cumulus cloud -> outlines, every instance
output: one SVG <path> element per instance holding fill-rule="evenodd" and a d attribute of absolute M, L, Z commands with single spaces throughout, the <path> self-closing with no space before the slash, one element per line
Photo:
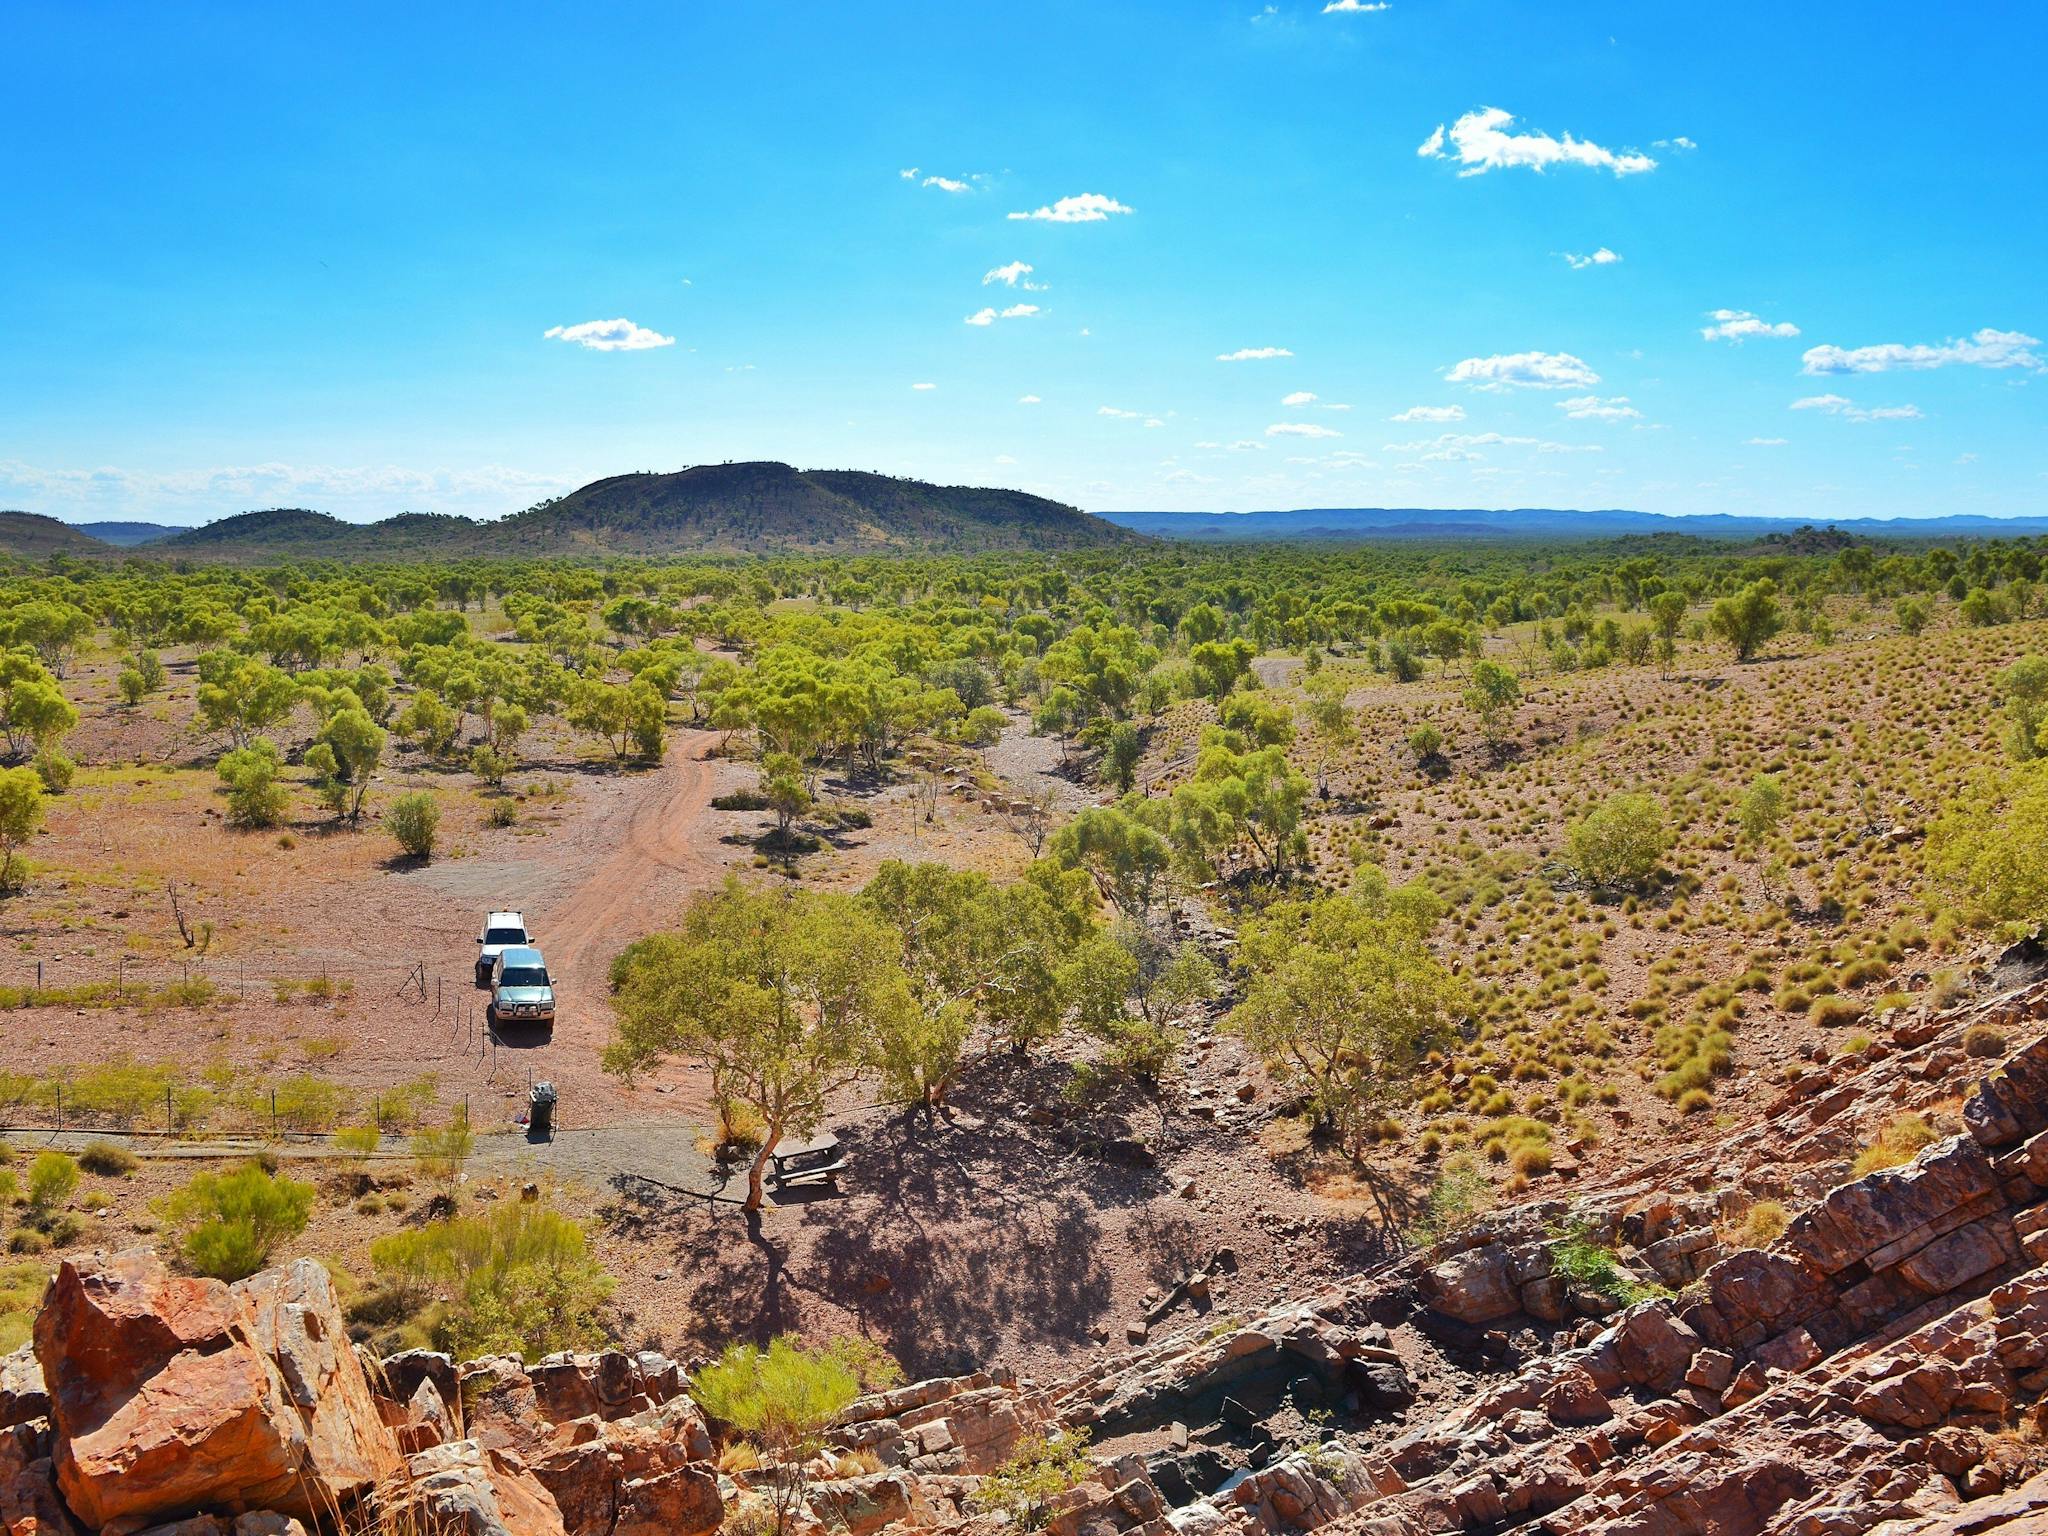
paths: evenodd
<path fill-rule="evenodd" d="M 992 325 L 999 319 L 1026 318 L 1040 313 L 1039 306 L 1029 303 L 1016 303 L 999 310 L 992 307 L 985 307 L 965 317 L 965 323 L 972 326 L 983 327 Z"/>
<path fill-rule="evenodd" d="M 1283 397 L 1281 401 L 1283 406 L 1294 407 L 1307 405 L 1315 402 L 1318 398 L 1313 392 L 1303 391 L 1295 391 Z"/>
<path fill-rule="evenodd" d="M 1129 215 L 1135 210 L 1111 197 L 1097 193 L 1084 193 L 1064 197 L 1053 203 L 1028 212 L 1012 212 L 1007 215 L 1008 220 L 1064 223 L 1102 222 L 1114 215 Z"/>
<path fill-rule="evenodd" d="M 1125 420 L 1137 420 L 1143 418 L 1145 413 L 1103 405 L 1098 408 L 1097 416 Z"/>
<path fill-rule="evenodd" d="M 1668 138 L 1662 138 L 1652 141 L 1653 148 L 1685 152 L 1697 149 L 1697 143 L 1688 136 L 1681 135 Z"/>
<path fill-rule="evenodd" d="M 983 285 L 998 284 L 1033 291 L 1040 291 L 1044 285 L 1030 280 L 1035 268 L 1031 264 L 1018 260 L 989 270 L 982 279 Z"/>
<path fill-rule="evenodd" d="M 1789 322 L 1767 322 L 1751 312 L 1723 308 L 1708 312 L 1713 324 L 1701 329 L 1702 338 L 1709 340 L 1724 339 L 1739 343 L 1753 337 L 1790 338 L 1800 334 L 1799 327 Z"/>
<path fill-rule="evenodd" d="M 965 193 L 971 189 L 968 182 L 937 175 L 925 177 L 921 185 L 928 188 L 934 187 L 949 193 Z"/>
<path fill-rule="evenodd" d="M 1322 14 L 1360 14 L 1384 12 L 1391 9 L 1391 0 L 1329 0 L 1322 8 Z"/>
<path fill-rule="evenodd" d="M 2018 368 L 2038 370 L 2043 366 L 2038 355 L 2030 349 L 2041 345 L 2039 339 L 2019 332 L 1984 328 L 1961 340 L 1952 340 L 1936 345 L 1883 344 L 1850 349 L 1820 345 L 1803 354 L 1803 372 L 1812 375 L 1875 373 L 1896 370 L 1924 370 L 1950 366 L 1975 366 L 1993 369 Z"/>
<path fill-rule="evenodd" d="M 1446 406 L 1415 406 L 1387 418 L 1394 422 L 1458 422 L 1466 419 L 1466 412 L 1462 406 L 1454 404 Z"/>
<path fill-rule="evenodd" d="M 1557 402 L 1557 407 L 1572 419 L 1603 420 L 1639 419 L 1642 414 L 1629 403 L 1628 397 L 1612 397 L 1604 400 L 1596 396 L 1589 395 Z"/>
<path fill-rule="evenodd" d="M 1542 132 L 1509 132 L 1516 117 L 1503 109 L 1488 107 L 1460 116 L 1446 131 L 1441 124 L 1417 150 L 1424 158 L 1451 158 L 1461 166 L 1460 177 L 1478 176 L 1491 170 L 1523 167 L 1540 173 L 1557 165 L 1575 165 L 1607 170 L 1617 176 L 1644 173 L 1656 168 L 1656 160 L 1637 151 L 1616 152 L 1566 133 L 1561 139 Z"/>
<path fill-rule="evenodd" d="M 913 391 L 923 392 L 932 391 L 937 388 L 936 384 L 931 382 L 916 382 L 910 386 Z"/>
<path fill-rule="evenodd" d="M 1604 451 L 1599 444 L 1578 445 L 1559 443 L 1528 436 L 1486 432 L 1473 434 L 1444 433 L 1430 439 L 1383 445 L 1386 452 L 1420 455 L 1420 462 L 1457 462 L 1482 458 L 1477 449 L 1499 446 L 1530 448 L 1540 453 L 1553 454 L 1584 452 L 1593 453 Z"/>
<path fill-rule="evenodd" d="M 1241 348 L 1231 353 L 1219 354 L 1216 360 L 1226 362 L 1234 362 L 1250 360 L 1267 360 L 1293 357 L 1291 350 L 1283 347 Z"/>
<path fill-rule="evenodd" d="M 600 351 L 632 351 L 666 347 L 674 344 L 675 338 L 636 324 L 627 318 L 607 320 L 592 320 L 568 326 L 554 326 L 544 332 L 544 339 L 555 339 Z"/>
<path fill-rule="evenodd" d="M 1042 403 L 1041 397 L 1028 393 L 1019 397 L 1018 403 L 1025 405 L 1034 405 Z"/>
<path fill-rule="evenodd" d="M 1534 351 L 1461 360 L 1446 373 L 1447 381 L 1491 392 L 1509 388 L 1584 389 L 1600 383 L 1600 376 L 1573 354 Z"/>
<path fill-rule="evenodd" d="M 1795 400 L 1790 408 L 1794 410 L 1814 410 L 1846 420 L 1861 422 L 1891 420 L 1920 419 L 1923 414 L 1917 406 L 1910 404 L 1890 407 L 1864 408 L 1855 406 L 1851 400 L 1838 394 L 1828 393 Z"/>
<path fill-rule="evenodd" d="M 1313 439 L 1324 439 L 1340 437 L 1341 433 L 1322 425 L 1311 423 L 1276 423 L 1265 428 L 1265 436 L 1269 438 L 1279 437 Z"/>
<path fill-rule="evenodd" d="M 1573 270 L 1584 270 L 1589 268 L 1620 263 L 1624 259 L 1611 249 L 1603 246 L 1588 254 L 1563 253 L 1563 258 Z"/>

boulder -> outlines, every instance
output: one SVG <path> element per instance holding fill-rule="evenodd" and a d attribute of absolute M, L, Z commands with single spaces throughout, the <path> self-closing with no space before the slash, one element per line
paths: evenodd
<path fill-rule="evenodd" d="M 0 1429 L 0 1530 L 11 1536 L 78 1536 L 78 1528 L 59 1494 L 53 1468 L 43 1443 L 46 1438 L 24 1424 Z"/>
<path fill-rule="evenodd" d="M 712 1536 L 723 1520 L 723 1503 L 715 1474 L 700 1466 L 685 1466 L 651 1477 L 631 1480 L 620 1489 L 620 1506 L 613 1530 L 614 1536 Z M 886 1473 L 871 1481 L 893 1480 L 906 1485 L 909 1480 L 901 1473 Z"/>
<path fill-rule="evenodd" d="M 1429 1268 L 1421 1278 L 1420 1289 L 1430 1308 L 1462 1323 L 1481 1324 L 1514 1314 L 1521 1309 L 1520 1289 L 1512 1279 L 1507 1254 L 1496 1244 L 1466 1250 Z"/>
<path fill-rule="evenodd" d="M 1666 1302 L 1648 1300 L 1626 1310 L 1616 1328 L 1614 1346 L 1622 1373 L 1631 1383 L 1662 1395 L 1673 1391 L 1682 1383 L 1687 1368 L 1701 1343 L 1697 1333 L 1674 1316 Z"/>
<path fill-rule="evenodd" d="M 50 1411 L 50 1401 L 32 1343 L 25 1343 L 18 1349 L 0 1359 L 0 1430 L 47 1416 Z"/>
<path fill-rule="evenodd" d="M 399 1465 L 396 1444 L 375 1409 L 323 1271 L 306 1263 L 233 1289 L 217 1281 L 173 1278 L 148 1251 L 61 1264 L 35 1327 L 35 1350 L 50 1387 L 57 1480 L 71 1511 L 91 1526 L 179 1515 L 207 1506 L 268 1507 L 306 1518 L 342 1506 Z"/>
<path fill-rule="evenodd" d="M 431 1448 L 407 1459 L 411 1481 L 406 1496 L 416 1502 L 425 1524 L 448 1536 L 566 1536 L 560 1509 L 550 1494 L 518 1456 L 469 1439 Z"/>

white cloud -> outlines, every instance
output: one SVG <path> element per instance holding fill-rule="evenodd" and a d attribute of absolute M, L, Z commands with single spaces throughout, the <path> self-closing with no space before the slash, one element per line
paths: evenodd
<path fill-rule="evenodd" d="M 1594 267 L 1620 263 L 1624 259 L 1611 249 L 1603 246 L 1588 254 L 1563 253 L 1563 258 L 1573 270 L 1583 270 Z"/>
<path fill-rule="evenodd" d="M 1789 322 L 1768 322 L 1750 312 L 1723 308 L 1709 312 L 1709 318 L 1716 323 L 1701 329 L 1702 338 L 1708 340 L 1725 339 L 1739 343 L 1754 337 L 1788 338 L 1800 335 L 1799 327 Z"/>
<path fill-rule="evenodd" d="M 1391 0 L 1329 0 L 1322 8 L 1322 14 L 1342 13 L 1347 14 L 1360 14 L 1384 12 L 1391 8 Z"/>
<path fill-rule="evenodd" d="M 1064 197 L 1053 203 L 1029 212 L 1010 212 L 1006 218 L 1015 221 L 1027 220 L 1060 223 L 1102 222 L 1114 215 L 1129 215 L 1135 210 L 1111 197 L 1097 193 L 1086 193 Z"/>
<path fill-rule="evenodd" d="M 2024 333 L 1983 328 L 1964 340 L 1951 340 L 1938 345 L 1883 344 L 1852 349 L 1820 345 L 1803 354 L 1803 372 L 1812 375 L 1874 373 L 1895 370 L 1924 370 L 1956 365 L 2000 369 L 2017 367 L 2040 370 L 2043 362 L 2031 349 L 2042 344 L 2038 339 Z"/>
<path fill-rule="evenodd" d="M 1557 407 L 1573 419 L 1604 420 L 1640 419 L 1641 412 L 1629 404 L 1628 397 L 1614 397 L 1604 400 L 1596 396 L 1589 395 L 1557 402 Z"/>
<path fill-rule="evenodd" d="M 915 181 L 919 175 L 919 167 L 910 167 L 899 170 L 899 178 L 907 181 Z"/>
<path fill-rule="evenodd" d="M 1241 348 L 1234 352 L 1218 355 L 1216 361 L 1233 362 L 1251 360 L 1267 360 L 1293 357 L 1291 350 L 1286 348 L 1269 346 L 1254 348 Z"/>
<path fill-rule="evenodd" d="M 1284 396 L 1281 401 L 1282 406 L 1294 407 L 1307 405 L 1315 402 L 1318 398 L 1314 393 L 1306 391 L 1297 391 Z"/>
<path fill-rule="evenodd" d="M 1837 394 L 1829 393 L 1805 398 L 1793 402 L 1790 408 L 1794 410 L 1815 410 L 1847 420 L 1861 422 L 1888 420 L 1920 419 L 1923 414 L 1917 406 L 1909 404 L 1900 406 L 1869 408 L 1857 407 L 1847 398 Z"/>
<path fill-rule="evenodd" d="M 1387 418 L 1395 422 L 1458 422 L 1466 419 L 1466 412 L 1462 406 L 1453 404 L 1448 406 L 1415 406 Z"/>
<path fill-rule="evenodd" d="M 931 382 L 916 382 L 910 386 L 912 390 L 921 392 L 932 391 L 937 388 L 936 384 Z"/>
<path fill-rule="evenodd" d="M 675 338 L 638 325 L 627 319 L 595 320 L 568 326 L 554 326 L 544 332 L 544 339 L 556 339 L 600 351 L 632 351 L 666 347 L 674 344 Z"/>
<path fill-rule="evenodd" d="M 1265 428 L 1265 436 L 1269 438 L 1281 437 L 1315 439 L 1324 439 L 1340 437 L 1341 433 L 1327 427 L 1311 423 L 1276 423 Z"/>
<path fill-rule="evenodd" d="M 994 268 L 987 272 L 982 280 L 984 286 L 999 283 L 1006 286 L 1033 291 L 1041 290 L 1043 285 L 1029 279 L 1035 268 L 1030 264 L 1017 259 L 1005 265 Z"/>
<path fill-rule="evenodd" d="M 0 505 L 22 506 L 79 521 L 127 517 L 186 524 L 252 508 L 287 506 L 315 508 L 358 520 L 381 518 L 403 510 L 433 510 L 491 518 L 573 488 L 576 481 L 493 464 L 463 469 L 420 469 L 395 465 L 297 465 L 279 462 L 160 471 L 138 471 L 106 466 L 84 469 L 52 469 L 15 460 L 0 460 Z"/>
<path fill-rule="evenodd" d="M 1235 440 L 1229 446 L 1232 452 L 1264 451 L 1264 444 L 1255 440 Z"/>
<path fill-rule="evenodd" d="M 1490 391 L 1514 387 L 1557 389 L 1589 388 L 1601 382 L 1598 374 L 1573 354 L 1532 352 L 1469 358 L 1458 363 L 1446 373 L 1446 381 Z"/>
<path fill-rule="evenodd" d="M 1098 416 L 1124 420 L 1137 420 L 1143 417 L 1144 413 L 1138 411 L 1122 409 L 1105 405 L 1098 408 Z"/>
<path fill-rule="evenodd" d="M 1566 135 L 1561 139 L 1537 132 L 1512 133 L 1505 130 L 1515 121 L 1514 115 L 1502 109 L 1490 107 L 1467 113 L 1452 124 L 1448 132 L 1449 155 L 1464 168 L 1458 173 L 1464 177 L 1477 176 L 1491 170 L 1522 167 L 1542 172 L 1555 165 L 1577 165 L 1608 170 L 1617 176 L 1648 172 L 1655 168 L 1656 160 L 1635 150 L 1617 153 L 1595 143 Z M 1426 158 L 1445 158 L 1445 131 L 1441 124 L 1416 151 Z"/>
<path fill-rule="evenodd" d="M 1042 403 L 1041 397 L 1028 393 L 1019 397 L 1018 403 L 1025 405 L 1034 405 Z"/>
<path fill-rule="evenodd" d="M 1527 436 L 1487 432 L 1472 434 L 1445 433 L 1433 438 L 1404 443 L 1387 443 L 1382 450 L 1391 453 L 1420 454 L 1422 462 L 1458 462 L 1483 458 L 1475 450 L 1487 447 L 1503 446 L 1529 448 L 1544 454 L 1595 453 L 1605 451 L 1599 444 L 1578 445 L 1558 443 Z"/>
<path fill-rule="evenodd" d="M 1670 138 L 1660 138 L 1652 142 L 1652 148 L 1683 151 L 1691 151 L 1697 149 L 1697 143 L 1689 137 L 1681 135 Z"/>
<path fill-rule="evenodd" d="M 1771 447 L 1787 445 L 1788 439 L 1781 437 L 1753 437 L 1747 441 L 1747 446 L 1767 446 Z"/>
<path fill-rule="evenodd" d="M 934 187 L 949 193 L 965 193 L 971 189 L 967 182 L 937 175 L 925 177 L 921 185 L 925 187 Z"/>
<path fill-rule="evenodd" d="M 999 311 L 992 307 L 985 307 L 965 318 L 965 323 L 972 326 L 983 327 L 990 326 L 1000 319 L 1026 318 L 1040 313 L 1039 306 L 1028 303 L 1017 303 L 1009 306 Z"/>

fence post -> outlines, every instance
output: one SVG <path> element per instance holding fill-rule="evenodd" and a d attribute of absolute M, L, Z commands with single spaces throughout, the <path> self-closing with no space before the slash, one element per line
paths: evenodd
<path fill-rule="evenodd" d="M 117 997 L 125 1002 L 125 975 L 126 955 L 119 957 L 117 977 Z"/>
<path fill-rule="evenodd" d="M 60 1079 L 55 1085 L 56 1119 L 56 1128 L 59 1133 L 63 1128 L 62 1082 Z"/>
<path fill-rule="evenodd" d="M 175 1131 L 175 1124 L 172 1091 L 168 1084 L 165 1089 L 166 1117 L 167 1122 L 166 1131 L 167 1136 L 173 1135 Z"/>
<path fill-rule="evenodd" d="M 270 1105 L 273 1124 L 273 1137 L 277 1136 L 277 1112 L 275 1100 L 276 1096 L 276 1091 L 274 1087 L 270 1091 Z"/>
<path fill-rule="evenodd" d="M 43 962 L 39 959 L 36 966 L 37 976 L 35 992 L 39 993 L 43 990 L 44 970 Z"/>

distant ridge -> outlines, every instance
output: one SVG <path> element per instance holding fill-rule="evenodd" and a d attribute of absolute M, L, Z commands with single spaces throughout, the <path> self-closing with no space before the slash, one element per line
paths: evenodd
<path fill-rule="evenodd" d="M 699 466 L 675 472 L 616 475 L 495 522 L 431 513 L 404 513 L 372 524 L 354 524 L 312 509 L 284 508 L 240 513 L 151 542 L 148 553 L 228 560 L 319 558 L 393 559 L 479 555 L 615 554 L 680 555 L 703 553 L 1054 549 L 1128 542 L 1135 535 L 1071 506 L 1013 490 L 939 485 L 858 471 L 799 471 L 786 464 L 762 462 Z"/>
<path fill-rule="evenodd" d="M 1873 538 L 2015 537 L 2048 533 L 2048 515 L 2007 518 L 1959 514 L 1922 519 L 1843 519 L 1785 518 L 1726 514 L 1672 515 L 1627 510 L 1336 508 L 1225 513 L 1132 511 L 1099 513 L 1104 520 L 1153 537 L 1202 542 L 1227 542 L 1313 540 L 1485 538 L 1573 539 L 1673 533 L 1711 539 L 1745 539 L 1789 532 L 1823 523 L 1844 533 Z"/>
<path fill-rule="evenodd" d="M 88 536 L 117 547 L 131 547 L 153 541 L 182 531 L 178 526 L 136 521 L 99 521 L 69 525 Z"/>

